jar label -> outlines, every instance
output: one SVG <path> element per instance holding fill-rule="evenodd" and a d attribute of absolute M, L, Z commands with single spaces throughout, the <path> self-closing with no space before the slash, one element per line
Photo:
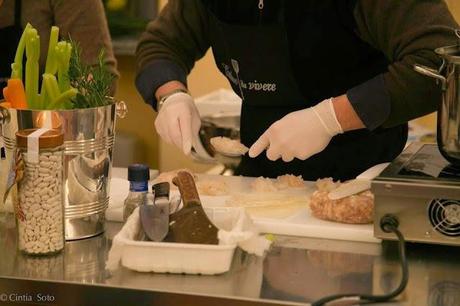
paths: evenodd
<path fill-rule="evenodd" d="M 38 163 L 39 159 L 39 138 L 45 133 L 51 129 L 45 128 L 41 128 L 31 133 L 27 138 L 28 162 L 34 163 Z"/>

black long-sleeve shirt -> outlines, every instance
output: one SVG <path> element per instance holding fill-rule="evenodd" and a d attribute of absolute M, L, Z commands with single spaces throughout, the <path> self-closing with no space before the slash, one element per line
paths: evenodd
<path fill-rule="evenodd" d="M 456 44 L 457 41 L 453 31 L 458 26 L 443 0 L 337 0 L 337 10 L 348 10 L 355 31 L 361 40 L 383 53 L 389 64 L 387 71 L 348 89 L 346 93 L 353 107 L 368 129 L 397 125 L 436 110 L 441 96 L 440 88 L 435 81 L 419 74 L 413 70 L 413 64 L 417 63 L 438 69 L 440 61 L 434 51 L 438 47 Z M 138 73 L 136 84 L 138 89 L 146 101 L 155 107 L 154 93 L 159 86 L 171 80 L 178 80 L 185 84 L 187 75 L 193 67 L 195 62 L 204 55 L 210 46 L 209 29 L 210 23 L 208 9 L 212 10 L 221 19 L 230 23 L 248 24 L 273 21 L 281 4 L 280 0 L 264 0 L 264 13 L 261 18 L 258 6 L 259 0 L 169 0 L 159 17 L 149 24 L 141 39 L 137 49 Z M 314 0 L 285 0 L 286 27 L 289 41 L 293 41 L 304 11 L 317 9 L 322 3 Z M 295 66 L 295 58 L 291 62 Z"/>

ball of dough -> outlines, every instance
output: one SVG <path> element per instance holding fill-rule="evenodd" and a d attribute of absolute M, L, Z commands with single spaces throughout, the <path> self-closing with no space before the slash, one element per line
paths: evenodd
<path fill-rule="evenodd" d="M 372 223 L 373 219 L 374 195 L 369 191 L 365 191 L 355 195 L 349 196 L 345 198 L 337 200 L 331 200 L 328 196 L 329 191 L 315 191 L 310 200 L 310 208 L 313 215 L 314 216 L 320 219 L 345 223 L 356 224 L 363 224 Z"/>

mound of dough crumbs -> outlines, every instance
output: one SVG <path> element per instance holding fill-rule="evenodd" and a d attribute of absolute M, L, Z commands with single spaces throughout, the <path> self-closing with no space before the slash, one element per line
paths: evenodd
<path fill-rule="evenodd" d="M 305 187 L 305 184 L 301 176 L 297 176 L 290 174 L 284 174 L 286 175 L 278 176 L 277 179 L 276 186 L 280 189 L 285 189 L 290 187 L 293 188 L 300 188 Z"/>
<path fill-rule="evenodd" d="M 200 195 L 217 196 L 229 195 L 229 188 L 227 184 L 225 182 L 216 180 L 198 180 L 196 183 L 197 188 Z"/>
<path fill-rule="evenodd" d="M 320 219 L 345 223 L 354 224 L 363 224 L 372 223 L 373 220 L 374 196 L 372 192 L 368 190 L 355 195 L 352 195 L 342 199 L 336 200 L 331 200 L 328 196 L 329 192 L 337 188 L 340 184 L 340 182 L 335 182 L 331 179 L 317 180 L 317 191 L 314 192 L 310 199 L 310 208 L 313 215 L 314 216 Z"/>
<path fill-rule="evenodd" d="M 263 177 L 258 177 L 251 183 L 251 187 L 252 191 L 264 193 L 262 192 L 273 192 L 278 191 L 278 189 L 273 180 Z"/>
<path fill-rule="evenodd" d="M 247 153 L 249 149 L 239 141 L 238 140 L 234 140 L 226 137 L 214 137 L 210 139 L 211 146 L 212 145 L 216 151 L 226 154 L 233 155 L 243 155 Z"/>
<path fill-rule="evenodd" d="M 287 175 L 278 176 L 276 180 L 271 179 L 263 177 L 259 177 L 251 183 L 251 187 L 252 191 L 257 192 L 274 192 L 291 188 L 301 188 L 305 187 L 305 183 L 301 176 L 297 176 L 290 174 L 285 174 Z"/>
<path fill-rule="evenodd" d="M 334 182 L 332 178 L 326 178 L 324 179 L 318 179 L 316 182 L 316 186 L 318 191 L 322 191 L 329 192 L 333 190 L 334 190 L 340 186 L 340 181 Z"/>

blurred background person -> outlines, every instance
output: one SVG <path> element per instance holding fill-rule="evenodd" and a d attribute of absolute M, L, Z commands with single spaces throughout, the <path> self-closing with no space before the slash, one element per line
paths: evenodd
<path fill-rule="evenodd" d="M 50 32 L 52 26 L 58 26 L 60 39 L 71 39 L 78 43 L 81 49 L 83 62 L 87 64 L 97 64 L 100 50 L 104 48 L 105 56 L 104 62 L 115 77 L 115 84 L 118 74 L 110 36 L 102 2 L 98 0 L 52 0 L 48 1 L 26 0 L 0 0 L 0 40 L 3 44 L 0 53 L 0 88 L 4 87 L 11 74 L 11 67 L 19 40 L 27 23 L 36 28 L 40 36 L 40 71 L 43 72 L 46 62 Z M 0 98 L 4 97 L 0 91 Z M 115 91 L 115 85 L 112 90 Z"/>

